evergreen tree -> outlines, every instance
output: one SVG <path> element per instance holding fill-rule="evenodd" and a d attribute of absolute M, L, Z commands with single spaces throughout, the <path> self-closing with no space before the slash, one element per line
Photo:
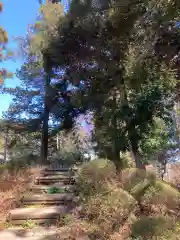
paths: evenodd
<path fill-rule="evenodd" d="M 42 118 L 43 118 L 42 125 L 42 130 L 41 151 L 41 156 L 42 162 L 46 162 L 48 153 L 48 134 L 49 136 L 48 130 L 49 126 L 48 126 L 50 110 L 48 105 L 48 101 L 49 97 L 48 94 L 50 86 L 52 74 L 52 66 L 49 56 L 48 49 L 49 39 L 55 34 L 56 30 L 56 24 L 62 16 L 63 12 L 61 5 L 48 2 L 40 7 L 40 11 L 39 18 L 35 25 L 30 29 L 29 35 L 27 40 L 28 44 L 26 47 L 27 54 L 27 58 L 34 56 L 35 59 L 38 58 L 38 61 L 42 64 L 41 67 L 44 71 L 44 79 L 43 83 L 44 89 L 44 105 L 43 103 L 44 108 Z"/>
<path fill-rule="evenodd" d="M 175 85 L 175 80 L 173 74 L 169 71 L 167 66 L 161 65 L 154 52 L 154 46 L 160 34 L 159 30 L 162 26 L 178 16 L 178 12 L 175 7 L 177 3 L 173 1 L 170 2 L 162 1 L 158 6 L 154 0 L 150 2 L 146 1 L 139 2 L 133 1 L 118 1 L 111 4 L 95 4 L 90 1 L 73 1 L 64 22 L 59 25 L 59 37 L 52 39 L 52 46 L 50 50 L 51 58 L 61 67 L 66 66 L 66 71 L 73 84 L 79 87 L 80 80 L 84 80 L 84 90 L 79 91 L 85 105 L 94 111 L 95 121 L 95 128 L 98 132 L 103 131 L 106 136 L 101 139 L 108 141 L 103 146 L 109 145 L 107 152 L 111 155 L 111 159 L 115 162 L 117 167 L 120 164 L 119 153 L 127 148 L 132 151 L 137 167 L 144 167 L 139 150 L 139 145 L 144 133 L 148 131 L 153 122 L 153 116 L 164 117 L 166 114 L 166 108 L 171 107 L 172 98 L 169 104 L 164 103 L 173 90 Z"/>

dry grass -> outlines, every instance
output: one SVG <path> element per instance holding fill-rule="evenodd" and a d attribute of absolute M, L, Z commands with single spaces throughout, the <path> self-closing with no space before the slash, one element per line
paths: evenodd
<path fill-rule="evenodd" d="M 72 223 L 62 228 L 61 229 L 58 239 L 68 240 L 66 239 L 73 240 L 79 239 L 84 240 L 89 240 L 89 238 L 88 236 L 90 232 L 90 228 L 91 226 L 85 221 L 77 220 Z"/>
<path fill-rule="evenodd" d="M 33 182 L 35 177 L 40 174 L 39 173 L 41 168 L 40 167 L 32 168 L 25 168 L 25 167 L 18 169 L 12 169 L 8 167 L 4 166 L 5 167 L 1 167 L 0 180 L 0 216 L 1 226 L 4 221 L 5 221 L 6 217 L 10 210 L 18 206 L 19 206 L 19 201 L 22 196 L 22 195 L 27 189 L 29 185 L 29 183 Z"/>

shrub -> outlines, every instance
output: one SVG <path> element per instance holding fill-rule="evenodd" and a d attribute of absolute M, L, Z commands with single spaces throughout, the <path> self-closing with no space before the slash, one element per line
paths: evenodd
<path fill-rule="evenodd" d="M 174 188 L 170 185 L 162 181 L 156 181 L 155 184 L 150 186 L 146 191 L 141 200 L 143 206 L 146 206 L 146 210 L 147 208 L 149 212 L 149 214 L 157 214 L 159 213 L 163 215 L 167 215 L 167 214 L 172 216 L 175 218 L 179 217 L 179 213 L 178 215 L 180 204 L 180 193 Z"/>
<path fill-rule="evenodd" d="M 140 240 L 163 239 L 162 237 L 165 236 L 169 235 L 169 233 L 174 227 L 174 225 L 172 219 L 167 217 L 159 216 L 157 217 L 142 217 L 133 224 L 132 223 L 131 233 L 132 239 Z"/>
<path fill-rule="evenodd" d="M 131 191 L 137 184 L 142 183 L 146 180 L 150 181 L 151 182 L 155 181 L 156 177 L 154 173 L 149 171 L 145 171 L 140 169 L 134 168 L 126 168 L 128 169 L 124 169 L 121 174 L 121 181 L 123 186 L 123 190 L 124 189 L 128 191 Z"/>
<path fill-rule="evenodd" d="M 128 152 L 125 152 L 121 154 L 121 158 L 122 164 L 124 168 L 135 168 L 135 162 L 133 158 L 132 159 L 132 154 L 131 153 L 127 151 Z"/>
<path fill-rule="evenodd" d="M 48 194 L 54 194 L 61 193 L 65 193 L 69 192 L 68 189 L 63 188 L 59 188 L 54 186 L 54 187 L 49 188 L 47 191 Z"/>
<path fill-rule="evenodd" d="M 135 208 L 136 204 L 136 202 L 134 198 L 125 191 L 121 189 L 114 189 L 112 188 L 108 193 L 104 194 L 99 194 L 95 195 L 89 199 L 89 201 L 84 205 L 83 212 L 85 217 L 86 215 L 86 219 L 97 226 L 102 235 L 104 235 L 102 234 L 108 235 L 113 232 L 118 230 L 121 225 L 128 218 L 129 214 L 133 212 Z"/>
<path fill-rule="evenodd" d="M 36 223 L 29 219 L 30 220 L 26 220 L 22 225 L 22 228 L 27 229 L 31 229 L 36 227 L 37 226 Z"/>
<path fill-rule="evenodd" d="M 3 175 L 3 174 L 8 172 L 12 174 L 18 172 L 21 168 L 25 167 L 25 163 L 24 165 L 23 162 L 15 161 L 10 161 L 4 164 L 0 165 L 0 174 Z"/>
<path fill-rule="evenodd" d="M 98 159 L 84 164 L 77 174 L 77 179 L 75 188 L 85 203 L 81 207 L 81 216 L 92 228 L 88 230 L 88 236 L 92 239 L 112 239 L 120 239 L 120 235 L 125 236 L 126 237 L 121 239 L 130 239 L 130 230 L 132 230 L 132 239 L 141 240 L 141 239 L 154 240 L 166 240 L 170 239 L 174 240 L 177 238 L 171 238 L 172 234 L 174 237 L 175 225 L 179 217 L 178 213 L 180 204 L 180 193 L 171 185 L 159 180 L 153 172 L 136 169 L 124 169 L 121 173 L 120 179 L 117 173 L 115 167 L 112 162 L 104 159 Z M 129 216 L 134 216 L 132 220 Z"/>
<path fill-rule="evenodd" d="M 143 200 L 146 200 L 150 203 L 158 204 L 161 203 L 167 204 L 169 207 L 173 205 L 175 206 L 180 200 L 180 194 L 178 190 L 174 188 L 170 185 L 162 181 L 156 181 L 155 184 L 148 189 L 143 198 Z"/>
<path fill-rule="evenodd" d="M 143 196 L 148 188 L 154 183 L 152 181 L 148 179 L 145 179 L 143 180 L 132 188 L 133 189 L 129 189 L 131 190 L 129 191 L 132 196 L 138 201 L 140 201 Z"/>
<path fill-rule="evenodd" d="M 81 199 L 85 200 L 91 196 L 95 195 L 97 193 L 101 194 L 99 193 L 106 192 L 108 189 L 108 183 L 116 179 L 116 170 L 114 164 L 109 161 L 105 159 L 97 159 L 99 160 L 94 160 L 90 162 L 83 164 L 81 168 L 78 172 L 77 174 L 75 190 L 80 195 Z"/>
<path fill-rule="evenodd" d="M 52 155 L 50 161 L 52 166 L 56 167 L 57 166 L 61 165 L 66 167 L 70 167 L 77 163 L 82 163 L 83 159 L 81 153 L 76 151 L 71 151 L 73 152 L 69 151 L 70 152 L 63 150 L 65 151 L 61 150 L 60 152 L 57 152 Z"/>

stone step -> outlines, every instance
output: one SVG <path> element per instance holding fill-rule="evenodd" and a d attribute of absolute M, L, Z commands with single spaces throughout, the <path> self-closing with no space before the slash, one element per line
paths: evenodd
<path fill-rule="evenodd" d="M 66 176 L 70 177 L 74 175 L 76 175 L 72 172 L 62 172 L 58 171 L 54 172 L 48 171 L 41 171 L 40 175 L 43 176 Z"/>
<path fill-rule="evenodd" d="M 15 226 L 4 230 L 0 232 L 0 239 L 5 240 L 21 240 L 40 240 L 49 238 L 50 239 L 52 238 L 52 234 L 54 236 L 58 233 L 59 229 L 55 227 L 51 227 L 45 228 L 42 226 L 36 226 L 31 229 L 20 227 L 22 226 Z M 57 238 L 58 240 L 58 237 Z"/>
<path fill-rule="evenodd" d="M 56 219 L 61 216 L 62 216 L 68 212 L 68 206 L 60 205 L 62 206 L 52 206 L 46 207 L 28 208 L 18 208 L 10 211 L 9 214 L 7 218 L 8 222 L 11 222 L 13 225 L 16 220 L 18 225 L 20 221 L 21 222 L 29 220 L 42 223 L 46 222 L 47 220 Z"/>
<path fill-rule="evenodd" d="M 66 203 L 59 200 L 50 200 L 48 201 L 42 201 L 36 202 L 38 201 L 23 202 L 22 203 L 20 206 L 22 207 L 29 208 L 36 208 L 37 205 L 38 207 L 41 206 L 41 207 L 52 206 L 66 205 L 68 204 L 64 204 Z"/>
<path fill-rule="evenodd" d="M 67 193 L 62 193 L 58 194 L 45 194 L 31 195 L 27 195 L 22 198 L 22 203 L 26 205 L 41 204 L 54 204 L 68 204 L 69 202 L 73 202 L 74 199 L 75 201 L 75 196 L 74 198 L 73 194 Z"/>
<path fill-rule="evenodd" d="M 60 183 L 54 183 L 56 184 L 48 185 L 34 185 L 30 186 L 29 190 L 33 192 L 34 193 L 45 193 L 51 189 L 53 188 L 57 188 L 63 191 L 71 192 L 73 190 L 71 190 L 73 187 L 73 185 L 63 185 Z"/>
<path fill-rule="evenodd" d="M 27 221 L 31 220 L 30 221 L 31 223 L 35 225 L 41 226 L 43 225 L 47 226 L 56 225 L 58 218 L 58 217 L 54 218 L 49 219 L 51 218 L 35 219 L 13 219 L 9 222 L 14 226 L 21 226 L 27 223 Z"/>
<path fill-rule="evenodd" d="M 45 168 L 41 171 L 52 172 L 68 172 L 77 171 L 77 168 L 73 167 L 75 168 Z"/>
<path fill-rule="evenodd" d="M 64 176 L 60 175 L 62 176 L 51 175 L 53 176 L 46 176 L 42 177 L 42 176 L 36 178 L 35 183 L 36 184 L 47 184 L 47 185 L 60 182 L 65 184 L 69 184 L 67 185 L 74 183 L 74 181 L 75 181 L 73 177 Z"/>

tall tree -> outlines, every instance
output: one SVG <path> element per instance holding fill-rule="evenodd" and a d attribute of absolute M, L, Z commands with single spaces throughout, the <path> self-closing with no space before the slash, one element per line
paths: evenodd
<path fill-rule="evenodd" d="M 55 34 L 56 30 L 56 25 L 58 21 L 59 21 L 63 14 L 63 10 L 60 4 L 54 4 L 50 2 L 48 2 L 40 7 L 40 14 L 39 21 L 36 22 L 35 26 L 32 27 L 31 31 L 28 36 L 29 40 L 29 50 L 28 55 L 32 54 L 38 58 L 42 64 L 42 69 L 44 69 L 44 105 L 43 120 L 42 133 L 41 156 L 42 162 L 47 162 L 48 148 L 48 129 L 49 115 L 50 111 L 48 105 L 48 94 L 50 86 L 51 81 L 52 69 L 52 64 L 49 58 L 48 47 L 49 39 Z"/>
<path fill-rule="evenodd" d="M 119 160 L 119 152 L 127 148 L 131 150 L 135 159 L 137 167 L 144 167 L 139 151 L 139 144 L 143 132 L 148 131 L 153 121 L 153 116 L 161 116 L 165 114 L 166 110 L 165 98 L 167 98 L 174 87 L 174 77 L 169 71 L 167 67 L 162 67 L 154 53 L 154 47 L 159 35 L 159 28 L 173 19 L 175 20 L 178 15 L 175 7 L 176 1 L 167 2 L 163 0 L 158 6 L 154 0 L 150 2 L 146 1 L 137 2 L 132 0 L 127 2 L 119 1 L 109 5 L 108 1 L 102 5 L 99 1 L 94 2 L 88 1 L 83 2 L 79 1 L 73 1 L 64 23 L 59 26 L 59 37 L 52 39 L 51 56 L 54 61 L 61 67 L 65 67 L 68 75 L 72 82 L 78 86 L 80 81 L 84 80 L 84 90 L 81 90 L 85 103 L 94 111 L 96 129 L 100 129 L 103 125 L 104 131 L 110 142 L 111 157 L 118 167 Z M 121 145 L 120 136 L 124 143 Z M 168 82 L 168 77 L 172 80 Z"/>
<path fill-rule="evenodd" d="M 69 82 L 67 78 L 63 73 L 63 69 L 52 69 L 51 64 L 48 60 L 48 42 L 54 33 L 55 35 L 56 23 L 62 15 L 61 11 L 62 7 L 58 5 L 57 6 L 50 4 L 41 7 L 40 13 L 43 13 L 35 24 L 29 30 L 29 34 L 23 43 L 23 50 L 26 55 L 26 59 L 20 70 L 17 73 L 18 78 L 21 79 L 21 87 L 13 88 L 4 88 L 4 92 L 9 93 L 14 96 L 13 102 L 10 106 L 8 111 L 5 116 L 5 119 L 17 124 L 12 124 L 11 126 L 14 130 L 18 124 L 22 126 L 21 131 L 31 132 L 42 131 L 41 148 L 41 162 L 47 162 L 48 146 L 48 136 L 52 137 L 59 131 L 63 129 L 70 130 L 73 126 L 73 117 L 77 116 L 81 109 L 75 109 L 71 102 L 71 95 L 73 94 L 73 90 L 69 90 Z M 50 117 L 51 122 L 50 127 L 48 123 Z M 56 15 L 56 9 L 59 15 Z"/>

